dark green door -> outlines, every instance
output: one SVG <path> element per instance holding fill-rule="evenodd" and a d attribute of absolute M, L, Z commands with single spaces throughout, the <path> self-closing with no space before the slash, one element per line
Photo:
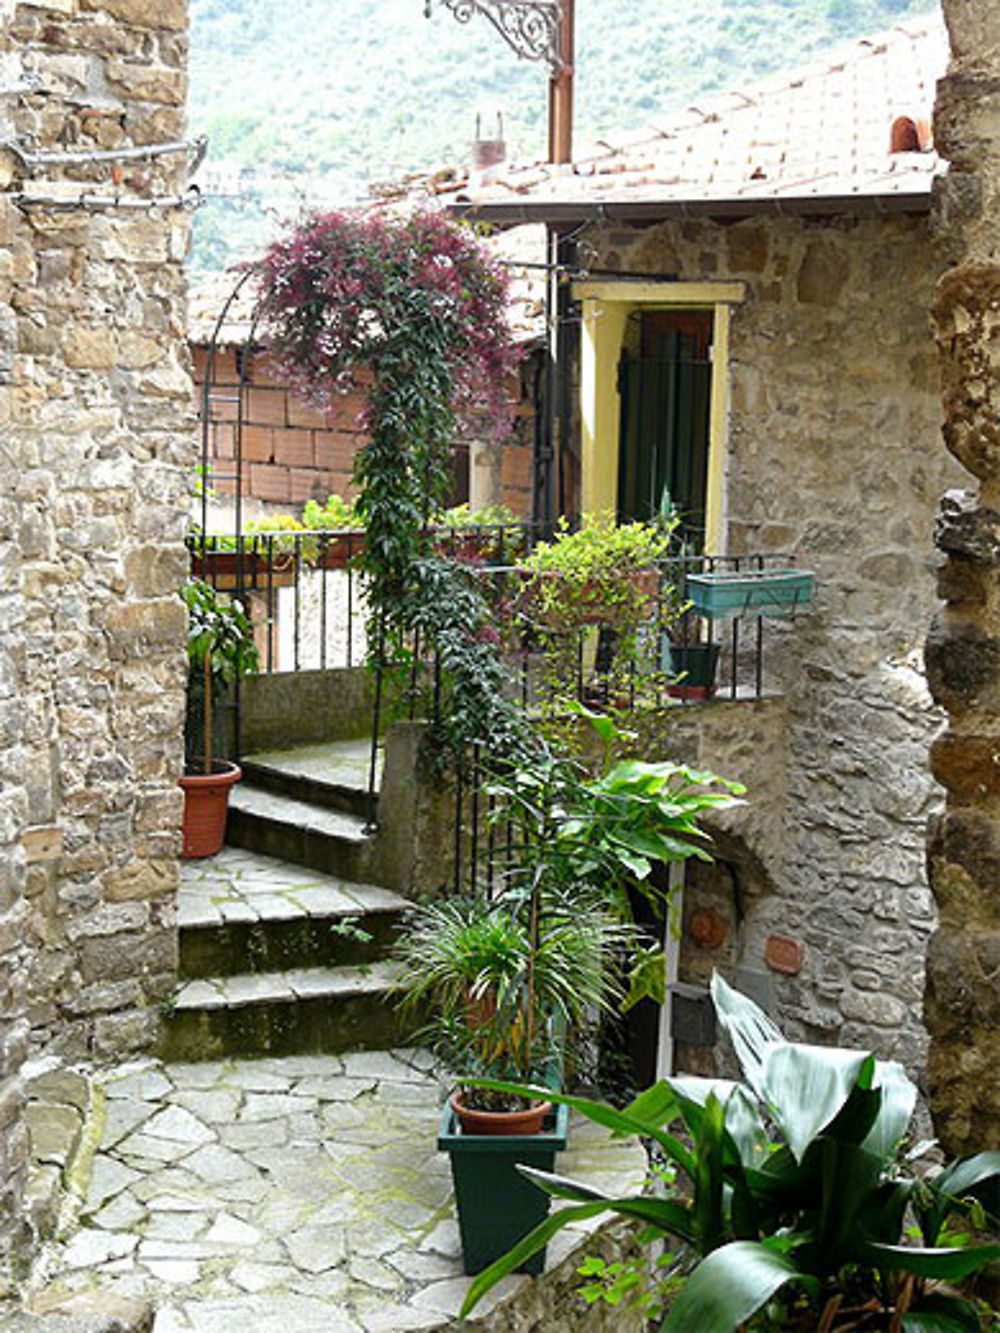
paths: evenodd
<path fill-rule="evenodd" d="M 618 488 L 618 521 L 651 520 L 659 513 L 665 491 L 682 517 L 682 536 L 700 546 L 704 539 L 711 393 L 710 316 L 703 316 L 704 328 L 692 327 L 691 313 L 672 316 L 664 312 L 654 323 L 646 316 L 638 350 L 624 352 L 618 369 L 621 412 Z M 689 327 L 663 327 L 672 318 Z"/>

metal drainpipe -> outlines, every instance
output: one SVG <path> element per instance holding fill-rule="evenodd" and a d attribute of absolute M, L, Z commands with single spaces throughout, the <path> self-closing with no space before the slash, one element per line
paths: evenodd
<path fill-rule="evenodd" d="M 572 292 L 568 275 L 576 269 L 577 244 L 574 236 L 558 235 L 556 239 L 556 270 L 554 276 L 556 295 L 556 339 L 557 385 L 556 398 L 557 428 L 554 434 L 557 512 L 561 516 L 566 514 L 566 461 L 571 452 L 570 447 L 573 426 L 570 315 Z"/>

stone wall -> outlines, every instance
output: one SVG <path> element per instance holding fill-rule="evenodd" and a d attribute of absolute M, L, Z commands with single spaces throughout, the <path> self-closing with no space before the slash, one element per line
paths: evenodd
<path fill-rule="evenodd" d="M 936 697 L 948 712 L 948 724 L 932 748 L 933 771 L 947 790 L 946 811 L 929 827 L 928 858 L 940 923 L 929 945 L 926 1008 L 931 1040 L 929 1076 L 936 1133 L 951 1153 L 1000 1148 L 1000 1088 L 996 1075 L 1000 1054 L 1000 913 L 997 890 L 1000 883 L 1000 432 L 1000 400 L 996 348 L 1000 325 L 1000 126 L 997 91 L 1000 79 L 1000 11 L 972 0 L 945 0 L 944 11 L 951 38 L 952 62 L 939 90 L 934 133 L 951 168 L 936 201 L 936 220 L 948 244 L 951 264 L 935 292 L 934 315 L 944 376 L 945 444 L 965 468 L 960 481 L 978 488 L 945 496 L 936 539 L 944 557 L 939 593 L 947 605 L 934 622 L 927 643 L 928 670 Z"/>
<path fill-rule="evenodd" d="M 781 1021 L 796 1038 L 870 1046 L 919 1068 L 926 1047 L 921 1012 L 925 949 L 934 918 L 924 867 L 924 825 L 939 796 L 926 770 L 926 750 L 939 722 L 925 686 L 920 648 L 934 596 L 932 528 L 936 496 L 956 473 L 937 444 L 940 427 L 939 382 L 927 314 L 939 264 L 925 218 L 748 220 L 726 225 L 694 221 L 633 230 L 597 228 L 584 237 L 584 264 L 632 271 L 675 272 L 682 281 L 744 280 L 747 300 L 733 311 L 726 497 L 728 551 L 792 552 L 799 566 L 817 571 L 815 607 L 786 624 L 770 622 L 769 679 L 786 696 L 786 779 L 780 827 L 770 829 L 765 855 L 743 856 L 746 874 L 765 888 L 748 895 L 737 939 L 731 910 L 720 942 L 703 915 L 695 927 L 705 943 L 688 940 L 689 964 L 702 975 L 714 958 L 769 974 Z M 692 895 L 688 928 L 694 911 L 733 897 L 725 884 Z"/>
<path fill-rule="evenodd" d="M 175 592 L 186 571 L 183 535 L 194 446 L 183 314 L 187 219 L 178 208 L 81 207 L 80 192 L 142 204 L 183 188 L 185 155 L 95 164 L 28 164 L 16 153 L 0 153 L 0 799 L 0 1273 L 23 1238 L 7 1219 L 19 1218 L 25 1147 L 18 1074 L 27 1049 L 104 1060 L 147 1046 L 156 1028 L 157 1004 L 173 983 L 184 666 L 184 613 Z M 0 0 L 0 135 L 28 151 L 115 149 L 179 139 L 184 127 L 186 8 L 183 0 Z"/>

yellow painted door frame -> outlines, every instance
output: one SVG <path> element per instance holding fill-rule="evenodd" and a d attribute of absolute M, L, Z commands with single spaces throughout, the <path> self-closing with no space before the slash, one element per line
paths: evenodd
<path fill-rule="evenodd" d="M 721 555 L 725 529 L 725 468 L 728 432 L 728 384 L 731 307 L 745 299 L 744 283 L 620 282 L 575 282 L 572 293 L 582 304 L 581 383 L 581 500 L 584 513 L 617 509 L 618 458 L 620 443 L 620 401 L 617 373 L 628 318 L 634 311 L 671 308 L 708 309 L 713 312 L 711 399 L 706 515 L 706 551 Z"/>

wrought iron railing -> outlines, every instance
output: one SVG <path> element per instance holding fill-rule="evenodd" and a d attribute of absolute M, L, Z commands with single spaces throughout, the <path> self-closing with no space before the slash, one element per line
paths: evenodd
<path fill-rule="evenodd" d="M 490 607 L 486 628 L 505 660 L 509 693 L 530 711 L 550 709 L 571 698 L 619 713 L 690 706 L 712 700 L 755 700 L 767 693 L 766 658 L 768 620 L 757 603 L 761 586 L 779 601 L 763 610 L 789 610 L 807 599 L 800 585 L 811 576 L 794 573 L 784 555 L 694 556 L 662 560 L 640 598 L 641 615 L 630 624 L 627 653 L 617 615 L 596 606 L 588 617 L 540 615 L 536 580 L 521 562 L 542 534 L 529 524 L 443 529 L 433 531 L 435 549 L 464 562 Z M 253 622 L 262 671 L 270 673 L 358 667 L 365 662 L 367 606 L 357 560 L 365 541 L 362 531 L 294 532 L 189 537 L 192 573 L 241 599 Z M 481 781 L 481 758 L 475 746 L 455 783 L 455 887 L 493 882 L 504 835 L 489 814 L 490 799 Z M 410 716 L 439 721 L 448 699 L 433 646 L 411 643 L 411 669 L 403 704 Z M 381 681 L 374 690 L 373 753 L 385 724 Z M 563 673 L 553 690 L 553 660 L 560 662 Z M 732 595 L 733 586 L 747 588 L 744 603 Z M 718 615 L 711 613 L 718 600 L 729 602 Z M 726 597 L 715 597 L 721 583 Z"/>

